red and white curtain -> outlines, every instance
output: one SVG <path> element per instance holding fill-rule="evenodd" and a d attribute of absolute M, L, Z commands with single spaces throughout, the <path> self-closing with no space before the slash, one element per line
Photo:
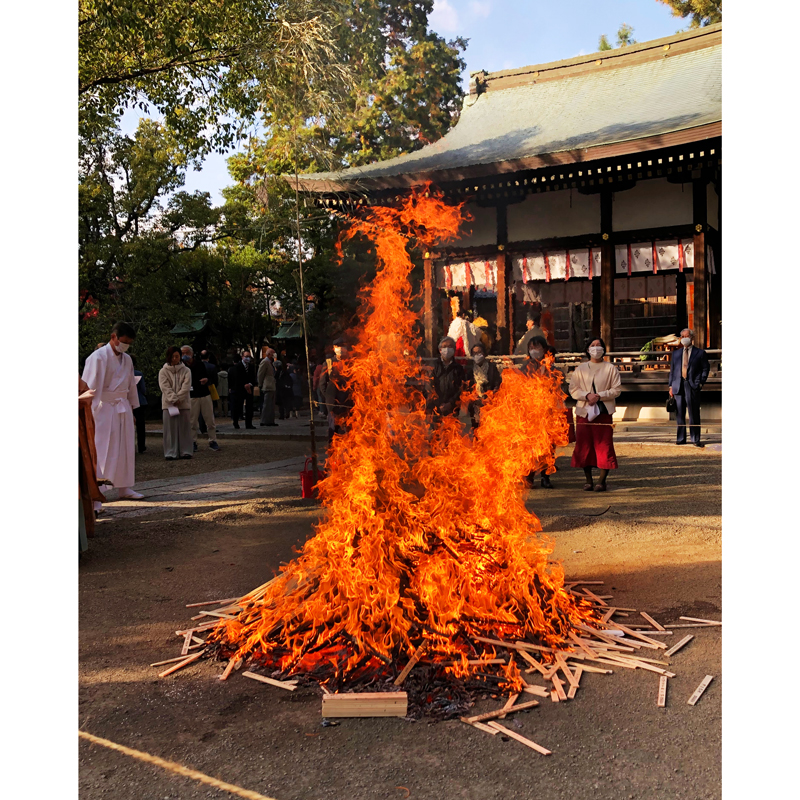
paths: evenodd
<path fill-rule="evenodd" d="M 440 261 L 435 264 L 435 280 L 438 288 L 447 290 L 452 289 L 462 291 L 471 288 L 487 291 L 496 291 L 497 283 L 497 264 L 496 259 L 482 260 L 474 260 Z"/>

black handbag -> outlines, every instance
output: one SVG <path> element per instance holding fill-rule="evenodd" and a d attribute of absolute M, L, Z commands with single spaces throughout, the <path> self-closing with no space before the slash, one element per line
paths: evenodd
<path fill-rule="evenodd" d="M 672 413 L 677 411 L 677 404 L 675 398 L 671 395 L 666 402 L 666 412 Z"/>

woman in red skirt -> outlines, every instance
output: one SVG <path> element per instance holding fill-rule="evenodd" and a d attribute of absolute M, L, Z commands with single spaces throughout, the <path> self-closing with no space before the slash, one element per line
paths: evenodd
<path fill-rule="evenodd" d="M 570 395 L 577 401 L 576 414 L 576 441 L 570 466 L 583 468 L 586 479 L 584 491 L 605 491 L 608 471 L 618 467 L 613 441 L 612 417 L 615 410 L 614 399 L 621 393 L 621 381 L 618 367 L 604 360 L 606 346 L 602 339 L 596 338 L 590 342 L 585 351 L 590 360 L 581 364 L 570 376 Z M 597 467 L 600 471 L 598 485 L 593 484 L 592 467 Z"/>

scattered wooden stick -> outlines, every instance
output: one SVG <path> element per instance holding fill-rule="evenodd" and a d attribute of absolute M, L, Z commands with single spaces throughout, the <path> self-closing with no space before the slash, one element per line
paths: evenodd
<path fill-rule="evenodd" d="M 667 685 L 668 679 L 667 675 L 662 675 L 659 680 L 659 687 L 657 701 L 657 706 L 663 708 L 666 706 Z"/>
<path fill-rule="evenodd" d="M 678 651 L 695 637 L 692 635 L 687 635 L 676 644 L 668 650 L 663 654 L 668 657 L 671 656 Z"/>
<path fill-rule="evenodd" d="M 550 696 L 550 692 L 544 687 L 528 684 L 523 688 L 523 692 L 539 697 L 546 698 Z"/>
<path fill-rule="evenodd" d="M 554 686 L 560 701 L 567 701 L 567 696 L 564 691 L 563 684 L 557 675 L 553 674 L 551 680 Z"/>
<path fill-rule="evenodd" d="M 616 608 L 612 607 L 610 607 L 607 612 L 603 615 L 602 620 L 604 622 L 609 622 L 610 618 L 612 617 L 616 610 Z"/>
<path fill-rule="evenodd" d="M 539 705 L 539 701 L 534 700 L 518 704 L 509 709 L 498 709 L 494 711 L 466 718 L 464 718 L 468 723 L 480 722 L 495 719 L 506 714 L 532 708 Z"/>
<path fill-rule="evenodd" d="M 218 620 L 215 620 L 189 629 L 179 630 L 174 633 L 178 636 L 184 636 L 188 633 L 196 633 L 216 627 L 220 624 Z"/>
<path fill-rule="evenodd" d="M 232 657 L 229 661 L 223 673 L 219 676 L 219 680 L 223 681 L 227 680 L 227 679 L 234 668 L 236 661 L 235 657 Z"/>
<path fill-rule="evenodd" d="M 575 580 L 571 580 L 570 583 L 572 585 L 604 585 L 604 581 L 595 581 Z"/>
<path fill-rule="evenodd" d="M 542 674 L 545 674 L 547 670 L 544 666 L 530 655 L 530 654 L 523 650 L 518 650 L 519 655 L 526 661 L 531 664 L 532 668 L 533 668 Z"/>
<path fill-rule="evenodd" d="M 714 677 L 710 675 L 706 675 L 695 691 L 691 696 L 687 702 L 690 705 L 694 706 L 698 701 Z"/>
<path fill-rule="evenodd" d="M 587 672 L 601 674 L 613 674 L 612 670 L 595 667 L 589 665 L 581 664 L 579 668 L 582 672 Z"/>
<path fill-rule="evenodd" d="M 690 622 L 701 623 L 708 624 L 706 625 L 721 626 L 723 621 L 718 621 L 682 616 L 679 619 Z"/>
<path fill-rule="evenodd" d="M 150 664 L 151 667 L 155 667 L 178 662 L 184 660 L 186 656 L 182 655 L 177 657 L 176 657 L 157 662 Z"/>
<path fill-rule="evenodd" d="M 462 717 L 459 719 L 464 723 L 478 729 L 496 736 L 500 732 L 480 722 L 476 722 L 470 723 L 466 718 Z"/>
<path fill-rule="evenodd" d="M 667 645 L 662 642 L 650 638 L 621 624 L 617 623 L 617 627 L 627 634 L 646 643 L 653 645 L 660 649 L 666 649 Z"/>
<path fill-rule="evenodd" d="M 427 646 L 427 641 L 423 641 L 421 645 L 414 652 L 406 666 L 394 681 L 394 686 L 400 686 L 413 668 L 419 660 Z"/>
<path fill-rule="evenodd" d="M 508 699 L 502 710 L 505 711 L 513 706 L 519 696 L 519 692 L 511 695 Z M 503 713 L 499 718 L 505 718 L 507 714 Z"/>
<path fill-rule="evenodd" d="M 550 698 L 552 702 L 556 703 L 560 702 L 559 695 L 558 697 L 558 693 L 554 688 L 550 693 Z"/>
<path fill-rule="evenodd" d="M 192 641 L 192 635 L 190 632 L 185 635 L 181 653 L 184 656 L 188 654 L 189 648 Z"/>
<path fill-rule="evenodd" d="M 291 691 L 294 691 L 297 687 L 297 681 L 280 681 L 248 671 L 242 673 L 243 677 L 247 677 L 264 683 Z"/>
<path fill-rule="evenodd" d="M 718 625 L 714 624 L 698 623 L 687 623 L 683 624 L 679 623 L 680 624 L 671 624 L 669 627 L 672 629 L 681 629 L 692 628 L 690 629 L 702 628 L 706 629 L 714 627 L 721 627 L 721 623 Z"/>
<path fill-rule="evenodd" d="M 639 612 L 642 617 L 659 631 L 665 631 L 666 628 L 653 619 L 651 616 L 644 612 Z"/>
<path fill-rule="evenodd" d="M 198 659 L 203 653 L 196 653 L 191 655 L 190 655 L 178 663 L 158 674 L 158 677 L 163 678 L 179 670 Z"/>
<path fill-rule="evenodd" d="M 185 608 L 192 608 L 213 605 L 221 605 L 232 602 L 237 601 L 240 597 L 234 597 L 232 598 L 227 598 L 219 600 L 206 601 L 194 603 L 186 604 Z"/>
<path fill-rule="evenodd" d="M 605 601 L 595 594 L 587 589 L 582 590 L 586 596 L 595 601 L 600 605 L 607 608 L 608 604 Z"/>
<path fill-rule="evenodd" d="M 544 755 L 550 755 L 552 752 L 529 739 L 495 722 L 490 722 L 487 726 L 494 728 L 504 734 L 518 741 L 536 751 Z"/>

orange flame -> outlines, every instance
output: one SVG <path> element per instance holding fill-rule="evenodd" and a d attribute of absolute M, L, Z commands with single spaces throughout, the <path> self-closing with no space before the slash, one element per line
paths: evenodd
<path fill-rule="evenodd" d="M 427 661 L 451 661 L 445 669 L 458 678 L 487 668 L 468 664 L 467 660 L 495 656 L 494 647 L 474 641 L 475 636 L 519 639 L 562 648 L 574 623 L 590 619 L 592 611 L 565 590 L 562 566 L 547 561 L 552 548 L 537 519 L 524 506 L 524 478 L 531 470 L 554 465 L 554 445 L 568 442 L 559 372 L 530 377 L 515 369 L 504 370 L 502 387 L 483 404 L 480 427 L 471 440 L 454 417 L 446 418 L 432 428 L 418 386 L 425 377 L 412 327 L 409 243 L 429 249 L 454 236 L 464 218 L 461 207 L 449 205 L 428 190 L 413 195 L 398 208 L 371 207 L 343 233 L 342 243 L 360 233 L 374 242 L 379 266 L 376 278 L 361 297 L 363 325 L 351 358 L 342 365 L 354 402 L 346 433 L 335 438 L 328 453 L 329 475 L 318 486 L 326 515 L 297 557 L 263 593 L 243 599 L 237 619 L 222 623 L 210 637 L 224 657 L 248 658 L 281 670 L 285 675 L 311 673 L 319 682 L 340 685 L 377 670 L 391 676 L 423 642 Z M 494 668 L 506 686 L 519 689 L 523 683 L 514 663 Z"/>

